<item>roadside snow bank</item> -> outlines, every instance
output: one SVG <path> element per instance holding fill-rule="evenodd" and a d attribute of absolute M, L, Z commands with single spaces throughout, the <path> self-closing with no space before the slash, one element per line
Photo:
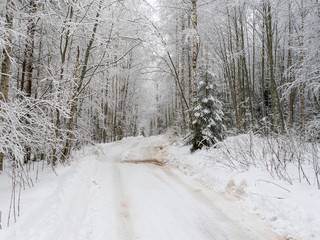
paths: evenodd
<path fill-rule="evenodd" d="M 314 169 L 315 160 L 313 155 L 319 153 L 319 145 L 312 155 L 311 152 L 303 149 L 315 147 L 310 145 L 300 146 L 295 142 L 276 139 L 265 139 L 250 135 L 241 135 L 236 137 L 230 137 L 216 147 L 206 150 L 200 150 L 191 155 L 189 146 L 184 146 L 179 142 L 169 146 L 167 159 L 168 163 L 174 165 L 186 174 L 213 190 L 222 194 L 227 198 L 237 201 L 244 207 L 268 222 L 277 233 L 289 239 L 312 240 L 320 239 L 320 192 L 317 188 L 317 181 Z"/>
<path fill-rule="evenodd" d="M 79 167 L 79 163 L 89 158 L 93 158 L 95 154 L 94 152 L 94 147 L 90 146 L 91 147 L 85 147 L 79 151 L 73 151 L 71 157 L 73 160 L 64 165 L 57 165 L 53 170 L 51 165 L 48 166 L 45 162 L 41 161 L 37 162 L 32 162 L 25 166 L 28 179 L 28 182 L 22 178 L 15 179 L 15 186 L 16 184 L 14 195 L 12 190 L 13 188 L 11 175 L 12 175 L 9 165 L 6 169 L 6 172 L 0 173 L 0 205 L 1 217 L 0 226 L 3 228 L 0 231 L 0 238 L 8 231 L 8 226 L 13 227 L 17 227 L 14 225 L 19 225 L 19 221 L 25 221 L 26 216 L 31 215 L 36 219 L 30 219 L 30 222 L 34 222 L 38 217 L 31 214 L 34 212 L 46 211 L 46 207 L 49 207 L 59 197 L 51 198 L 56 195 L 56 192 L 60 186 L 65 186 L 67 179 L 74 175 L 76 171 Z"/>

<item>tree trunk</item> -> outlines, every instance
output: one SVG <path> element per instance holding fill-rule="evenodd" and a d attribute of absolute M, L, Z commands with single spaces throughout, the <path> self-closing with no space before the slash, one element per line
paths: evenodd
<path fill-rule="evenodd" d="M 245 80 L 243 84 L 245 87 L 247 94 L 247 95 L 249 98 L 249 106 L 251 118 L 250 124 L 251 126 L 252 127 L 254 123 L 253 105 L 252 100 L 252 95 L 251 86 L 249 78 L 250 78 L 249 74 L 245 52 L 246 52 L 245 50 L 244 33 L 245 35 L 244 30 L 242 12 L 241 14 L 240 21 L 241 21 L 240 25 L 241 35 L 241 43 L 242 61 L 243 77 Z M 249 58 L 248 63 L 250 60 Z"/>
<path fill-rule="evenodd" d="M 236 78 L 236 68 L 235 57 L 232 55 L 234 54 L 233 47 L 233 43 L 232 38 L 233 40 L 232 33 L 231 22 L 231 18 L 228 6 L 227 8 L 228 22 L 228 49 L 230 52 L 232 56 L 232 58 L 230 62 L 231 66 L 230 67 L 230 73 L 232 80 L 232 84 L 231 82 L 232 88 L 232 90 L 231 91 L 233 96 L 232 96 L 235 113 L 235 121 L 238 128 L 239 129 L 240 122 L 239 118 L 239 114 L 237 104 L 237 97 Z M 228 57 L 228 54 L 225 55 Z"/>
<path fill-rule="evenodd" d="M 288 28 L 289 32 L 288 41 L 288 50 L 287 54 L 288 56 L 287 65 L 287 69 L 291 69 L 292 67 L 292 39 L 293 29 L 291 5 L 292 4 L 290 0 L 288 3 L 288 9 L 289 19 Z M 289 116 L 290 114 L 289 123 L 292 128 L 293 127 L 294 121 L 294 105 L 296 97 L 296 90 L 294 86 L 290 91 L 289 100 Z M 292 70 L 289 71 L 288 81 L 289 83 L 293 83 L 294 79 Z"/>
<path fill-rule="evenodd" d="M 273 49 L 272 21 L 271 12 L 271 4 L 268 0 L 266 7 L 266 27 L 267 49 L 269 62 L 269 66 L 271 85 L 271 97 L 272 117 L 272 122 L 271 120 L 272 125 L 271 128 L 274 132 L 274 125 L 276 122 L 276 104 L 277 104 L 279 116 L 280 118 L 282 134 L 285 130 L 284 118 L 283 117 L 280 100 L 277 92 L 277 88 L 275 80 L 274 70 Z"/>
<path fill-rule="evenodd" d="M 181 45 L 182 43 L 181 56 L 181 90 L 184 94 L 185 92 L 185 33 L 184 35 L 185 27 L 185 21 L 184 14 L 182 14 L 182 23 L 181 28 L 182 34 Z M 181 108 L 182 118 L 181 131 L 182 135 L 185 135 L 186 133 L 186 124 L 185 109 L 185 105 L 181 97 Z"/>
<path fill-rule="evenodd" d="M 262 120 L 262 124 L 264 124 L 266 120 L 265 117 L 266 117 L 265 104 L 265 30 L 263 30 L 262 33 L 262 39 L 261 61 L 261 104 Z M 264 129 L 264 134 L 266 134 L 265 130 Z"/>
<path fill-rule="evenodd" d="M 65 39 L 63 42 L 63 33 L 65 29 L 63 29 L 60 41 L 60 46 L 61 64 L 59 84 L 58 90 L 58 99 L 59 97 L 62 86 L 62 83 L 64 76 L 66 57 L 68 48 L 71 48 L 72 42 L 72 38 L 69 46 L 70 36 L 70 26 L 68 26 L 68 29 L 65 35 Z M 56 112 L 56 117 L 55 125 L 56 127 L 55 132 L 56 142 L 59 138 L 60 120 L 60 111 L 57 107 Z M 57 154 L 57 150 L 56 145 L 53 149 L 52 158 L 52 165 L 56 165 L 58 159 Z M 70 24 L 73 17 L 73 8 L 71 5 L 68 10 L 67 17 L 68 18 L 69 16 L 69 22 Z"/>
<path fill-rule="evenodd" d="M 197 31 L 197 0 L 192 0 L 192 24 L 194 32 L 193 41 L 193 49 L 192 60 L 193 78 L 193 107 L 197 106 L 196 105 L 197 91 L 197 66 L 198 48 L 198 42 L 196 33 Z"/>
<path fill-rule="evenodd" d="M 9 77 L 11 64 L 10 60 L 10 56 L 12 49 L 11 47 L 12 43 L 12 37 L 11 30 L 12 32 L 13 23 L 12 4 L 12 0 L 7 0 L 6 11 L 6 20 L 5 27 L 7 30 L 7 32 L 4 39 L 5 45 L 3 49 L 3 59 L 1 67 L 1 73 L 0 94 L 0 101 L 4 101 L 7 102 L 8 100 L 9 84 Z"/>
<path fill-rule="evenodd" d="M 118 126 L 117 122 L 118 114 L 118 78 L 117 73 L 114 77 L 115 86 L 114 87 L 114 93 L 115 97 L 114 106 L 114 111 L 113 128 L 113 141 L 117 141 L 118 140 L 117 137 L 117 130 Z"/>
<path fill-rule="evenodd" d="M 242 101 L 243 97 L 242 78 L 242 73 L 240 57 L 238 56 L 237 57 L 236 63 L 237 69 L 237 76 L 238 82 L 237 82 L 238 104 L 238 131 L 241 132 L 243 127 L 243 112 Z M 234 20 L 235 35 L 236 43 L 236 48 L 237 54 L 241 53 L 240 52 L 240 45 L 239 36 L 237 11 L 235 7 L 234 12 L 235 13 Z"/>
<path fill-rule="evenodd" d="M 31 0 L 28 7 L 29 19 L 27 25 L 27 36 L 25 50 L 25 60 L 24 58 L 25 69 L 26 83 L 25 81 L 26 86 L 25 86 L 24 90 L 26 97 L 31 98 L 32 94 L 33 73 L 34 67 L 34 60 L 35 62 L 34 55 L 35 41 L 36 23 L 35 14 L 37 10 L 37 6 L 35 1 Z M 26 145 L 25 150 L 25 156 L 24 163 L 30 162 L 31 158 L 31 147 Z M 29 124 L 28 120 L 25 124 Z"/>
<path fill-rule="evenodd" d="M 108 106 L 108 96 L 109 84 L 108 77 L 107 75 L 106 80 L 105 92 L 104 97 L 105 95 L 104 110 L 104 118 L 103 135 L 103 142 L 106 143 L 109 141 L 108 136 L 107 130 L 108 124 L 109 107 Z"/>
<path fill-rule="evenodd" d="M 76 67 L 75 74 L 75 78 L 74 83 L 75 81 L 74 90 L 74 91 L 72 99 L 70 113 L 70 117 L 68 126 L 68 130 L 66 143 L 61 159 L 62 162 L 65 162 L 69 154 L 71 146 L 71 141 L 73 125 L 73 119 L 74 121 L 76 103 L 75 99 L 78 92 L 77 90 L 77 86 L 79 74 L 79 69 L 80 63 L 79 59 L 80 55 L 80 51 L 79 46 L 77 50 Z"/>
<path fill-rule="evenodd" d="M 179 82 L 178 84 L 179 78 L 174 82 L 176 82 L 175 87 L 175 108 L 174 117 L 175 121 L 174 123 L 177 130 L 178 130 L 178 127 L 181 120 L 179 116 L 179 103 L 178 99 L 179 95 Z M 178 23 L 178 17 L 176 17 L 176 23 L 175 21 L 176 26 L 175 33 L 175 68 L 178 75 L 179 77 L 179 43 L 178 34 L 179 30 Z M 181 79 L 180 86 L 181 86 L 180 93 L 181 91 L 180 97 L 184 93 L 182 89 L 182 81 Z M 182 99 L 182 98 L 183 97 L 179 98 Z M 157 110 L 160 111 L 160 109 Z M 160 105 L 159 103 L 158 105 Z M 157 93 L 158 95 L 158 92 Z"/>
<path fill-rule="evenodd" d="M 305 116 L 305 85 L 304 80 L 305 82 L 304 65 L 304 49 L 303 51 L 304 43 L 304 31 L 305 13 L 303 0 L 300 1 L 301 7 L 301 24 L 299 44 L 300 46 L 300 83 L 301 81 L 300 85 L 301 105 L 301 122 L 302 136 L 304 141 L 306 137 L 306 130 L 305 121 L 306 123 Z"/>
<path fill-rule="evenodd" d="M 29 9 L 30 18 L 28 21 L 27 29 L 26 58 L 26 81 L 25 92 L 27 97 L 31 97 L 32 93 L 33 72 L 33 67 L 34 57 L 33 59 L 34 53 L 35 39 L 36 24 L 36 20 L 34 16 L 37 10 L 37 6 L 35 0 L 31 0 L 29 5 L 30 11 Z"/>
<path fill-rule="evenodd" d="M 12 44 L 12 35 L 11 33 L 13 26 L 12 0 L 7 0 L 6 9 L 6 20 L 5 27 L 8 31 L 5 36 L 4 41 L 5 45 L 3 51 L 3 61 L 1 67 L 1 72 L 0 93 L 0 101 L 6 102 L 8 101 L 9 85 L 9 77 L 11 65 L 10 59 L 10 55 L 12 50 L 11 46 Z M 3 167 L 4 153 L 0 152 L 0 171 L 3 171 Z M 1 123 L 2 119 L 0 119 Z"/>

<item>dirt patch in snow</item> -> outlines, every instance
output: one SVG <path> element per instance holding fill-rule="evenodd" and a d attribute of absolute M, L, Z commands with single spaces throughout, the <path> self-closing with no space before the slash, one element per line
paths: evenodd
<path fill-rule="evenodd" d="M 160 161 L 156 159 L 146 159 L 144 160 L 135 160 L 129 161 L 131 160 L 124 160 L 119 162 L 123 163 L 138 164 L 151 164 L 159 166 L 164 166 L 165 164 L 165 163 Z"/>
<path fill-rule="evenodd" d="M 126 202 L 122 202 L 121 205 L 122 213 L 123 217 L 127 219 L 130 218 L 129 207 L 127 203 Z"/>

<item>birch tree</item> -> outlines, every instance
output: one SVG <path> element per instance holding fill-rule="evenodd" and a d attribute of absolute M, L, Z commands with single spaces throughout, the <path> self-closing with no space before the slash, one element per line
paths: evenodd
<path fill-rule="evenodd" d="M 6 6 L 5 25 L 6 34 L 4 40 L 5 45 L 3 49 L 3 56 L 1 68 L 0 97 L 0 104 L 1 106 L 1 102 L 8 102 L 9 84 L 10 75 L 11 63 L 11 57 L 12 46 L 12 41 L 13 19 L 13 3 L 11 0 L 7 0 Z M 0 148 L 0 171 L 4 170 L 3 169 L 3 163 L 4 155 L 3 150 L 4 149 Z M 0 118 L 0 122 L 4 120 Z M 1 108 L 0 111 L 2 111 Z"/>

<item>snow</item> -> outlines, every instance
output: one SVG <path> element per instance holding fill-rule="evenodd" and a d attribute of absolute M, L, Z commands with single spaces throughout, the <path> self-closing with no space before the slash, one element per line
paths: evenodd
<path fill-rule="evenodd" d="M 0 209 L 2 213 L 2 229 L 0 233 L 0 240 L 53 240 L 66 239 L 70 240 L 103 239 L 162 239 L 183 240 L 222 239 L 238 240 L 249 239 L 282 239 L 272 232 L 271 228 L 281 235 L 298 239 L 319 239 L 319 205 L 320 195 L 318 190 L 304 183 L 291 185 L 283 181 L 273 179 L 267 171 L 253 167 L 236 171 L 221 164 L 222 156 L 217 156 L 214 149 L 198 151 L 194 154 L 190 154 L 189 147 L 183 146 L 173 136 L 163 135 L 162 136 L 129 138 L 114 143 L 102 144 L 73 153 L 71 164 L 65 167 L 59 166 L 56 170 L 58 177 L 47 166 L 39 174 L 39 182 L 33 187 L 22 191 L 21 212 L 16 224 L 11 221 L 10 227 L 6 227 L 6 222 L 11 190 L 8 174 L 0 174 Z"/>
<path fill-rule="evenodd" d="M 297 167 L 293 165 L 287 165 L 288 176 L 291 176 L 292 186 L 288 181 L 280 180 L 272 177 L 269 172 L 260 167 L 259 165 L 246 168 L 239 167 L 236 169 L 231 168 L 228 164 L 223 164 L 223 161 L 227 162 L 226 158 L 222 152 L 227 149 L 231 149 L 233 140 L 226 139 L 227 144 L 220 148 L 219 147 L 206 150 L 201 150 L 191 155 L 188 147 L 177 143 L 169 148 L 168 153 L 167 160 L 193 179 L 203 184 L 210 189 L 221 194 L 226 198 L 234 201 L 245 209 L 258 216 L 268 223 L 276 233 L 289 239 L 310 240 L 320 239 L 320 219 L 319 215 L 320 211 L 320 192 L 316 187 L 314 179 L 311 186 L 305 181 L 300 184 Z M 311 166 L 304 166 L 305 171 L 309 178 L 312 179 L 312 171 Z M 242 158 L 240 149 L 238 149 L 234 158 Z M 242 139 L 240 136 L 236 140 Z"/>
<path fill-rule="evenodd" d="M 203 98 L 202 101 L 202 103 L 208 103 L 208 98 Z"/>
<path fill-rule="evenodd" d="M 208 109 L 204 109 L 203 112 L 206 114 L 208 114 L 212 112 Z"/>

